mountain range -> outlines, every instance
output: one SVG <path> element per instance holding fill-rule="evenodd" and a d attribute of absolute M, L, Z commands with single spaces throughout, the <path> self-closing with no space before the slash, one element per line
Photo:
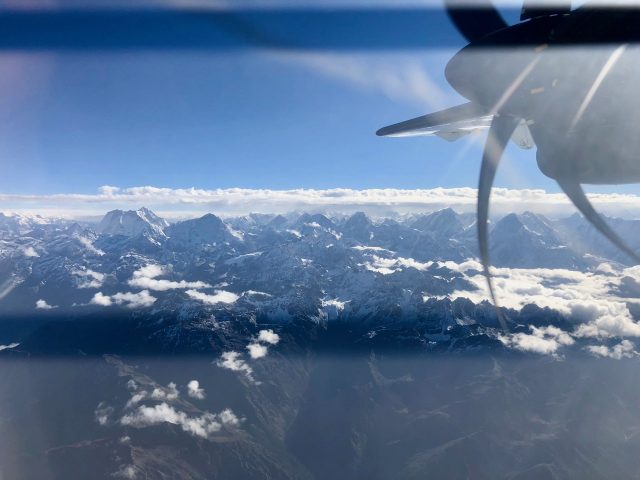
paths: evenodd
<path fill-rule="evenodd" d="M 348 310 L 372 303 L 371 293 L 398 301 L 401 290 L 420 297 L 446 295 L 456 290 L 473 289 L 442 262 L 461 262 L 477 256 L 476 233 L 472 217 L 446 209 L 425 215 L 396 219 L 372 220 L 361 212 L 348 217 L 330 218 L 321 214 L 259 215 L 222 219 L 212 214 L 171 224 L 144 207 L 136 211 L 111 210 L 96 224 L 33 217 L 0 215 L 0 270 L 2 281 L 0 301 L 5 312 L 32 310 L 40 299 L 64 309 L 88 305 L 96 290 L 115 293 L 132 289 L 127 284 L 135 271 L 148 264 L 163 265 L 165 277 L 173 281 L 199 281 L 242 297 L 240 304 L 262 304 L 274 311 L 295 304 L 300 297 L 316 305 L 334 299 L 351 304 Z M 626 266 L 630 262 L 577 215 L 562 220 L 551 220 L 532 213 L 507 215 L 494 223 L 491 234 L 491 258 L 493 266 L 513 268 L 559 268 L 588 271 L 605 262 Z M 640 238 L 632 233 L 640 226 L 638 221 L 609 219 L 635 249 L 640 249 Z M 190 300 L 182 294 L 180 302 L 169 291 L 154 307 L 178 309 Z M 88 287 L 91 281 L 101 289 Z"/>

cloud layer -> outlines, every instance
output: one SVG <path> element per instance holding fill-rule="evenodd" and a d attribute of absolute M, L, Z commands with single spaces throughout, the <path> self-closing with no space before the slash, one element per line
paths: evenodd
<path fill-rule="evenodd" d="M 304 189 L 282 190 L 236 188 L 207 190 L 194 188 L 176 189 L 147 186 L 124 188 L 103 185 L 96 194 L 73 194 L 35 195 L 0 194 L 0 200 L 8 211 L 39 213 L 46 215 L 76 216 L 101 215 L 106 211 L 115 208 L 129 209 L 143 205 L 154 209 L 166 216 L 198 216 L 212 211 L 222 215 L 237 215 L 252 212 L 281 213 L 295 210 L 349 212 L 363 210 L 373 215 L 391 212 L 421 212 L 451 207 L 461 211 L 474 211 L 478 191 L 472 188 L 396 189 L 374 189 L 358 190 L 342 188 L 320 190 L 316 189 Z M 513 189 L 495 188 L 492 195 L 492 209 L 495 214 L 514 213 L 528 210 L 549 215 L 566 215 L 576 211 L 563 194 L 550 193 L 536 189 Z M 590 198 L 604 214 L 637 217 L 640 213 L 640 196 L 624 194 L 590 194 Z"/>
<path fill-rule="evenodd" d="M 635 345 L 625 337 L 640 338 L 640 322 L 636 321 L 630 310 L 631 305 L 640 305 L 640 296 L 636 293 L 640 284 L 640 266 L 619 269 L 607 264 L 601 264 L 595 271 L 585 272 L 562 269 L 536 269 L 492 268 L 497 299 L 501 306 L 519 310 L 529 304 L 551 308 L 563 314 L 574 325 L 568 332 L 552 326 L 541 328 L 529 326 L 530 333 L 521 332 L 499 336 L 500 341 L 508 347 L 523 351 L 558 356 L 561 348 L 573 345 L 578 338 L 588 342 L 601 342 L 597 345 L 586 346 L 586 350 L 595 356 L 618 359 L 636 357 Z M 460 297 L 467 298 L 476 303 L 489 299 L 485 278 L 480 264 L 473 259 L 462 263 L 448 261 L 439 263 L 443 266 L 462 273 L 477 289 L 473 291 L 459 290 L 449 295 L 451 299 Z M 611 347 L 606 344 L 618 338 L 620 343 Z"/>

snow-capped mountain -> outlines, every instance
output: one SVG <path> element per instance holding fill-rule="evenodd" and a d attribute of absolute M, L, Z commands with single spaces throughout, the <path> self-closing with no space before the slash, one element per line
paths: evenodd
<path fill-rule="evenodd" d="M 160 236 L 164 235 L 164 229 L 170 225 L 166 220 L 159 217 L 148 209 L 144 207 L 135 211 L 130 211 L 114 210 L 107 213 L 96 227 L 96 232 L 100 234 L 109 235 L 120 235 L 130 237 L 148 233 Z"/>
<path fill-rule="evenodd" d="M 183 221 L 170 226 L 165 231 L 173 244 L 187 248 L 190 247 L 216 246 L 222 244 L 242 240 L 242 234 L 234 230 L 231 226 L 227 225 L 219 218 L 212 214 L 207 214 L 199 218 Z"/>
<path fill-rule="evenodd" d="M 497 222 L 493 228 L 491 234 L 492 241 L 491 246 L 492 261 L 496 266 L 530 268 L 564 268 L 580 270 L 587 268 L 591 262 L 584 258 L 584 253 L 579 253 L 565 243 L 550 221 L 541 217 L 528 212 L 521 215 L 511 214 L 504 217 Z"/>
<path fill-rule="evenodd" d="M 353 319 L 378 324 L 392 319 L 413 319 L 425 316 L 425 299 L 442 302 L 453 294 L 476 298 L 481 287 L 473 276 L 473 268 L 462 263 L 474 259 L 477 249 L 473 219 L 449 209 L 403 220 L 387 218 L 374 221 L 361 212 L 345 218 L 315 214 L 279 215 L 254 215 L 224 220 L 212 214 L 171 224 L 145 208 L 135 211 L 111 210 L 96 224 L 2 216 L 0 224 L 9 226 L 0 232 L 0 267 L 5 279 L 0 303 L 5 312 L 34 311 L 39 300 L 62 311 L 78 311 L 106 306 L 123 307 L 141 306 L 161 311 L 224 309 L 244 314 L 257 313 L 281 320 L 305 316 L 320 321 L 332 318 Z M 623 261 L 595 240 L 578 217 L 555 222 L 531 213 L 508 215 L 494 223 L 491 233 L 493 265 L 508 268 L 557 268 L 589 272 L 605 261 Z M 634 221 L 616 220 L 623 232 L 636 226 Z M 153 274 L 139 273 L 148 265 L 156 266 Z"/>

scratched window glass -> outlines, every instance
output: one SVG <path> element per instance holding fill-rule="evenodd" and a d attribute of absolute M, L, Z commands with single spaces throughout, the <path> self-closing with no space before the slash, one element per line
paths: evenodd
<path fill-rule="evenodd" d="M 639 123 L 640 5 L 633 1 L 503 0 L 458 0 L 10 1 L 0 3 L 0 479 L 499 479 L 636 479 L 640 470 L 640 190 Z"/>

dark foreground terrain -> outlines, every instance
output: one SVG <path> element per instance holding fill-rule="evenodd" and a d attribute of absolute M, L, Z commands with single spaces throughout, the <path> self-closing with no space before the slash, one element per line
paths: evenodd
<path fill-rule="evenodd" d="M 483 478 L 535 479 L 576 478 L 637 478 L 640 470 L 640 404 L 638 397 L 640 371 L 637 359 L 601 360 L 573 351 L 566 358 L 518 354 L 485 337 L 474 348 L 439 350 L 407 341 L 413 333 L 399 326 L 378 342 L 349 325 L 294 322 L 278 327 L 279 341 L 264 358 L 246 360 L 235 370 L 219 366 L 222 352 L 244 349 L 244 340 L 263 325 L 224 322 L 211 324 L 206 334 L 166 320 L 152 328 L 128 318 L 112 319 L 112 333 L 96 324 L 87 336 L 77 321 L 46 320 L 24 335 L 21 345 L 0 352 L 0 470 L 2 478 L 72 479 L 77 478 L 364 479 Z M 197 379 L 201 395 L 190 391 L 187 385 Z"/>

